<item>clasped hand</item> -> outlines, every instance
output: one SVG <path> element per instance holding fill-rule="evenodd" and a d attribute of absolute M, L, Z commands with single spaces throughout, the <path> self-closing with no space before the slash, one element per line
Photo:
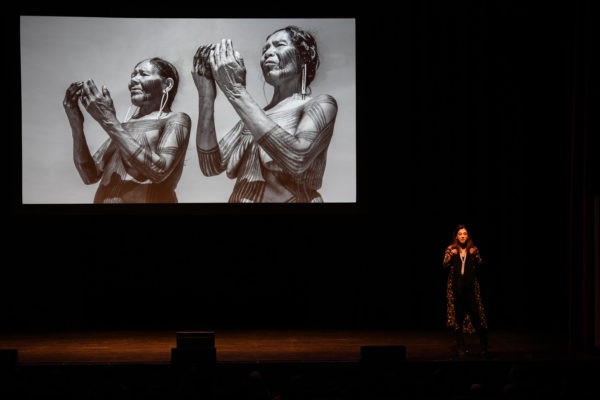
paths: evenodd
<path fill-rule="evenodd" d="M 82 125 L 84 118 L 77 101 L 80 100 L 88 113 L 96 120 L 101 123 L 108 121 L 112 119 L 116 119 L 116 113 L 112 99 L 107 88 L 103 86 L 101 93 L 94 83 L 91 79 L 83 82 L 75 82 L 70 85 L 67 90 L 63 101 L 63 105 L 71 126 L 78 127 Z"/>
<path fill-rule="evenodd" d="M 100 123 L 106 122 L 112 119 L 116 119 L 116 113 L 112 99 L 108 90 L 104 85 L 101 93 L 91 79 L 83 82 L 83 91 L 80 99 L 87 112 L 96 120 Z"/>
<path fill-rule="evenodd" d="M 451 254 L 455 255 L 456 253 L 457 255 L 458 251 L 455 246 L 454 248 L 451 249 Z M 471 247 L 469 250 L 470 255 L 471 254 L 474 254 L 476 250 L 476 248 L 475 247 Z"/>
<path fill-rule="evenodd" d="M 239 53 L 233 49 L 232 41 L 229 39 L 224 39 L 219 43 L 199 47 L 194 58 L 194 64 L 192 75 L 200 95 L 211 95 L 211 88 L 214 92 L 214 83 L 210 82 L 212 77 L 223 93 L 229 98 L 234 97 L 246 86 L 246 71 L 243 59 Z M 210 71 L 206 69 L 210 65 Z"/>

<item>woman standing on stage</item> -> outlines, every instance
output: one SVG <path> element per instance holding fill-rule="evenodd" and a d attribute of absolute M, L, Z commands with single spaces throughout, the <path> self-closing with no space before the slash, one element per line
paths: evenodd
<path fill-rule="evenodd" d="M 480 285 L 477 276 L 477 271 L 482 264 L 482 260 L 479 250 L 469 235 L 467 228 L 463 225 L 458 225 L 454 233 L 454 240 L 445 250 L 443 266 L 449 269 L 447 285 L 447 325 L 452 328 L 455 336 L 458 356 L 463 357 L 467 351 L 464 339 L 464 333 L 470 333 L 477 332 L 479 336 L 482 356 L 488 356 L 487 320 L 481 297 Z"/>

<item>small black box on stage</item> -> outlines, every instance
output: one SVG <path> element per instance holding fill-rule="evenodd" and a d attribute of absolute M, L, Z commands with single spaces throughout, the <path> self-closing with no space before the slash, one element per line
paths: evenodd
<path fill-rule="evenodd" d="M 176 338 L 177 347 L 171 349 L 171 360 L 172 364 L 185 365 L 193 364 L 213 367 L 216 363 L 215 333 L 212 331 L 177 331 Z"/>
<path fill-rule="evenodd" d="M 216 364 L 216 350 L 213 346 L 213 348 L 171 348 L 171 362 L 174 364 L 198 364 L 210 366 Z"/>
<path fill-rule="evenodd" d="M 14 369 L 16 367 L 18 360 L 18 349 L 0 349 L 0 371 L 5 371 Z"/>

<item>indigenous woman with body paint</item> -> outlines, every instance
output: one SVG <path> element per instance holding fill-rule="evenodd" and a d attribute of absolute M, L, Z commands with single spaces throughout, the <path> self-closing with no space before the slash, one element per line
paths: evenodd
<path fill-rule="evenodd" d="M 199 94 L 199 114 L 196 141 L 201 171 L 207 176 L 216 175 L 226 171 L 228 177 L 237 179 L 229 202 L 291 202 L 322 203 L 323 199 L 319 193 L 326 164 L 327 150 L 332 136 L 337 110 L 337 104 L 334 98 L 328 95 L 311 96 L 309 86 L 315 77 L 319 62 L 316 41 L 311 34 L 294 26 L 288 26 L 269 35 L 263 48 L 260 63 L 265 81 L 274 87 L 273 97 L 267 107 L 261 108 L 246 90 L 246 72 L 242 57 L 233 47 L 232 40 L 224 39 L 219 43 L 199 47 L 195 57 L 192 75 Z M 216 137 L 214 118 L 214 104 L 217 85 L 240 117 L 240 121 L 218 142 Z"/>
<path fill-rule="evenodd" d="M 458 225 L 455 230 L 453 242 L 446 248 L 443 261 L 443 266 L 449 269 L 447 288 L 447 325 L 454 331 L 458 356 L 463 357 L 467 351 L 464 339 L 464 333 L 470 333 L 477 332 L 479 336 L 482 356 L 488 356 L 487 320 L 481 297 L 480 285 L 477 276 L 477 270 L 482 264 L 482 259 L 479 250 L 469 235 L 467 228 L 463 225 Z"/>
<path fill-rule="evenodd" d="M 67 90 L 63 103 L 71 128 L 73 139 L 73 155 L 76 168 L 85 184 L 100 182 L 93 203 L 177 203 L 175 190 L 181 176 L 190 133 L 191 121 L 187 114 L 170 110 L 178 88 L 179 78 L 176 68 L 170 63 L 157 57 L 138 62 L 131 75 L 129 86 L 132 103 L 123 122 L 117 119 L 114 106 L 108 89 L 103 86 L 101 92 L 92 80 L 72 83 Z M 79 106 L 79 101 L 92 117 L 98 122 L 109 137 L 92 157 L 83 130 L 84 118 Z"/>

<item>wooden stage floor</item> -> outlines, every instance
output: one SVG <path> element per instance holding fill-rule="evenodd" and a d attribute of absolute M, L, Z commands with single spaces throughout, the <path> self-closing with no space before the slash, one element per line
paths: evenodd
<path fill-rule="evenodd" d="M 402 345 L 406 347 L 406 361 L 437 361 L 451 360 L 453 356 L 453 342 L 450 333 L 443 331 L 353 330 L 215 330 L 215 342 L 218 363 L 345 362 L 355 362 L 359 360 L 361 346 Z M 171 349 L 176 347 L 176 331 L 95 331 L 90 332 L 12 333 L 0 333 L 0 349 L 18 349 L 18 365 L 61 364 L 161 364 L 170 363 Z M 489 336 L 491 360 L 516 361 L 564 359 L 565 355 L 551 338 L 537 334 L 508 332 L 490 332 Z M 478 352 L 478 341 L 476 336 L 467 336 L 467 342 L 474 352 Z"/>

